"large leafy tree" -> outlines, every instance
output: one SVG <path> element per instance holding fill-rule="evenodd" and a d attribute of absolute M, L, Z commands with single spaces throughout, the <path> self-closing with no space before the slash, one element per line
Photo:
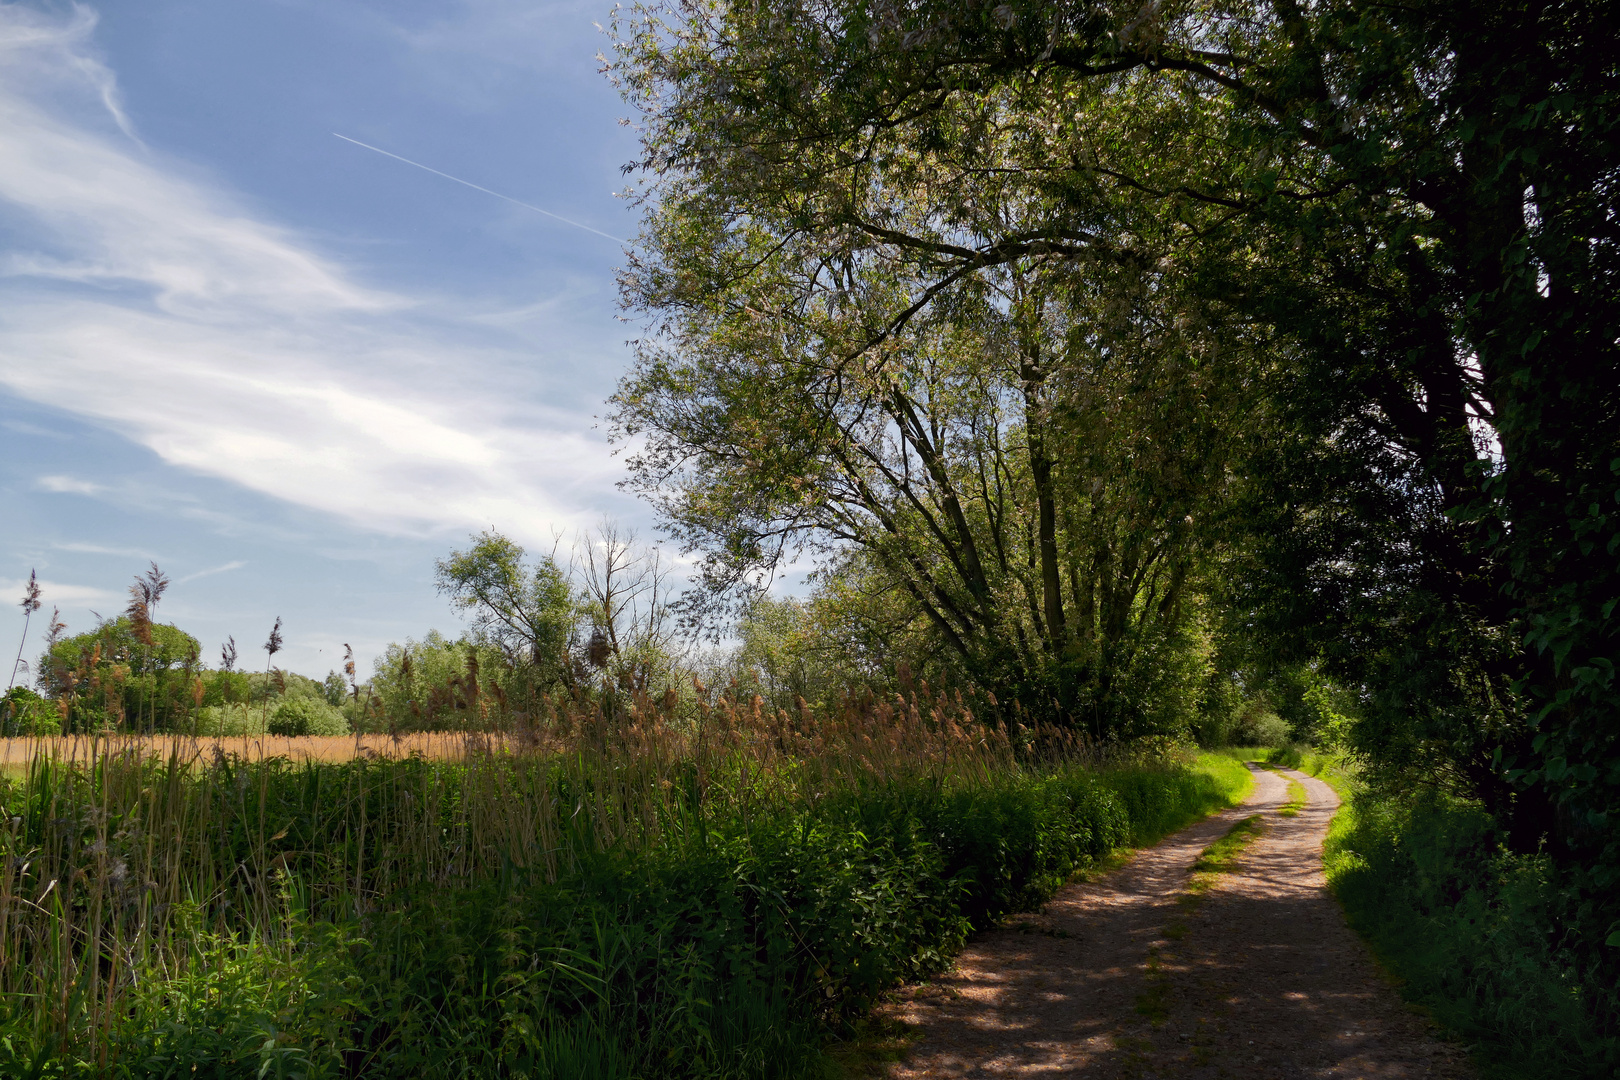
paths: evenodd
<path fill-rule="evenodd" d="M 1592 3 L 1161 3 L 921 3 L 698 3 L 632 12 L 619 23 L 617 74 L 643 122 L 647 252 L 626 277 L 631 301 L 670 315 L 661 339 L 689 347 L 693 311 L 724 306 L 713 325 L 813 328 L 829 369 L 920 374 L 917 344 L 974 283 L 1010 276 L 1018 266 L 1060 263 L 1099 281 L 1134 272 L 1159 315 L 1262 343 L 1243 370 L 1267 404 L 1253 412 L 1239 473 L 1255 556 L 1239 580 L 1261 626 L 1322 652 L 1333 670 L 1369 688 L 1362 748 L 1387 762 L 1437 768 L 1513 824 L 1515 839 L 1619 865 L 1620 761 L 1612 658 L 1620 625 L 1615 497 L 1620 486 L 1620 382 L 1615 336 L 1616 67 L 1612 5 Z M 797 445 L 761 428 L 759 467 L 785 484 L 818 474 L 776 448 Z M 699 428 L 715 421 L 698 393 L 684 416 Z"/>
<path fill-rule="evenodd" d="M 734 285 L 678 296 L 644 280 L 645 302 L 671 312 L 663 336 L 643 342 L 639 363 L 614 400 L 622 433 L 648 436 L 632 462 L 632 482 L 659 497 L 668 521 L 685 540 L 706 552 L 706 584 L 717 599 L 745 595 L 750 579 L 807 550 L 835 564 L 852 552 L 867 588 L 903 592 L 954 666 L 1040 707 L 1086 717 L 1098 733 L 1187 722 L 1143 713 L 1168 687 L 1146 685 L 1181 641 L 1197 605 L 1192 600 L 1212 532 L 1191 527 L 1221 505 L 1226 385 L 1203 341 L 1164 319 L 1138 264 L 1086 276 L 1057 259 L 1031 257 L 963 279 L 875 347 L 863 347 L 870 312 L 911 283 L 873 266 L 845 285 L 797 276 L 798 266 L 771 257 Z"/>

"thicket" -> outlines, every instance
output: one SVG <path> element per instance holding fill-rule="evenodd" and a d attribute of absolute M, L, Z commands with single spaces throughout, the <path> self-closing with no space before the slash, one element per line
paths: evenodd
<path fill-rule="evenodd" d="M 644 694 L 617 720 L 594 708 L 560 708 L 499 740 L 470 738 L 463 759 L 304 764 L 214 756 L 145 757 L 139 743 L 107 742 L 77 761 L 39 757 L 24 777 L 0 779 L 6 821 L 0 865 L 0 1073 L 9 1076 L 512 1076 L 553 1077 L 814 1075 L 823 1038 L 898 979 L 934 970 L 972 930 L 1041 900 L 1070 875 L 1125 844 L 1144 843 L 1243 793 L 1248 774 L 1230 759 L 1192 763 L 1163 744 L 1100 749 L 1061 731 L 984 723 L 975 712 L 989 703 L 919 690 L 909 698 L 851 701 L 837 715 L 773 712 L 723 696 L 686 724 Z"/>
<path fill-rule="evenodd" d="M 1522 854 L 1512 850 L 1500 824 L 1477 804 L 1432 789 L 1417 795 L 1360 789 L 1335 821 L 1325 849 L 1329 880 L 1356 929 L 1365 936 L 1401 983 L 1401 992 L 1476 1047 L 1482 1074 L 1494 1078 L 1608 1078 L 1620 1071 L 1620 990 L 1588 943 L 1608 939 L 1609 949 L 1620 945 L 1604 908 L 1592 902 L 1593 882 L 1544 853 Z"/>

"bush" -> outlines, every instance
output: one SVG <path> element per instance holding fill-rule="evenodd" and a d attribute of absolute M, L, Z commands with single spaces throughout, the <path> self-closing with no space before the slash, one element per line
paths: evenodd
<path fill-rule="evenodd" d="M 304 697 L 288 697 L 271 712 L 267 728 L 269 735 L 294 737 L 313 736 L 335 736 L 349 734 L 349 725 L 342 713 L 323 699 Z"/>
<path fill-rule="evenodd" d="M 1247 747 L 1282 747 L 1292 744 L 1289 724 L 1271 710 L 1256 702 L 1250 702 L 1237 716 L 1231 728 L 1225 732 L 1229 745 Z"/>
<path fill-rule="evenodd" d="M 10 689 L 0 701 L 0 737 L 56 735 L 61 733 L 61 719 L 55 703 L 48 701 L 26 687 L 17 686 Z"/>
<path fill-rule="evenodd" d="M 1325 849 L 1328 876 L 1351 921 L 1402 981 L 1402 993 L 1431 1010 L 1438 1021 L 1480 1047 L 1482 1074 L 1502 1078 L 1610 1078 L 1620 1074 L 1620 1006 L 1614 945 L 1604 944 L 1616 914 L 1613 897 L 1602 903 L 1601 891 L 1582 887 L 1577 872 L 1561 871 L 1546 857 L 1517 855 L 1506 849 L 1491 818 L 1476 805 L 1434 794 L 1410 800 L 1383 793 L 1358 793 L 1336 820 Z"/>
<path fill-rule="evenodd" d="M 205 706 L 197 710 L 193 719 L 191 733 L 201 736 L 253 736 L 266 734 L 268 718 L 263 706 L 240 703 L 227 703 L 222 705 Z"/>
<path fill-rule="evenodd" d="M 234 670 L 204 671 L 200 676 L 204 685 L 204 696 L 202 704 L 206 706 L 214 706 L 245 703 L 253 699 L 253 690 L 249 675 L 243 672 Z"/>

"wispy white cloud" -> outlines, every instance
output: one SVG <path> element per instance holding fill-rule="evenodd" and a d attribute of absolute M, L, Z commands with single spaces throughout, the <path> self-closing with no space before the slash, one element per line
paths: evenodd
<path fill-rule="evenodd" d="M 55 606 L 64 608 L 97 605 L 110 608 L 122 604 L 127 597 L 111 590 L 42 578 L 38 580 L 41 601 L 47 610 Z M 9 579 L 0 582 L 0 596 L 20 595 L 26 584 L 25 579 Z"/>
<path fill-rule="evenodd" d="M 248 565 L 246 561 L 240 560 L 234 560 L 221 565 L 189 574 L 177 579 L 177 584 L 183 584 L 203 578 L 243 568 Z"/>
<path fill-rule="evenodd" d="M 90 496 L 97 496 L 106 490 L 102 485 L 65 475 L 49 475 L 40 477 L 37 482 L 38 488 L 46 492 Z"/>
<path fill-rule="evenodd" d="M 143 550 L 94 544 L 85 542 L 63 542 L 50 545 L 53 549 L 66 552 L 82 554 L 92 554 L 152 561 L 156 557 Z"/>
<path fill-rule="evenodd" d="M 535 540 L 590 516 L 577 508 L 610 495 L 616 469 L 587 416 L 551 407 L 530 358 L 500 336 L 504 329 L 417 298 L 376 289 L 289 229 L 260 219 L 229 193 L 195 178 L 190 169 L 134 142 L 112 74 L 93 54 L 94 17 L 82 8 L 63 20 L 5 4 L 0 11 L 0 218 L 20 240 L 0 264 L 11 283 L 0 300 L 0 382 L 19 395 L 94 419 L 144 444 L 168 462 L 388 532 L 419 533 L 493 525 Z M 58 475 L 38 481 L 45 490 L 112 497 L 104 486 Z"/>

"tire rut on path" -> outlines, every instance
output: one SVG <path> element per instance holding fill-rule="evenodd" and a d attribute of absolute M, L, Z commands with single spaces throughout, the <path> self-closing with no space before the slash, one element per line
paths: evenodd
<path fill-rule="evenodd" d="M 1286 773 L 1305 786 L 1309 801 L 1293 818 L 1278 813 L 1287 803 L 1285 778 L 1251 766 L 1257 783 L 1247 802 L 1179 832 L 1098 881 L 1065 888 L 1040 912 L 971 941 L 950 971 L 932 984 L 909 989 L 883 1011 L 913 1027 L 919 1038 L 890 1074 L 893 1080 L 1010 1077 L 1150 1078 L 1155 1077 L 1352 1078 L 1472 1078 L 1464 1052 L 1435 1038 L 1427 1022 L 1404 1007 L 1327 891 L 1321 863 L 1321 845 L 1339 799 L 1328 785 L 1299 773 Z M 1258 812 L 1265 827 L 1233 873 L 1223 874 L 1195 904 L 1180 903 L 1199 854 L 1238 821 Z"/>

